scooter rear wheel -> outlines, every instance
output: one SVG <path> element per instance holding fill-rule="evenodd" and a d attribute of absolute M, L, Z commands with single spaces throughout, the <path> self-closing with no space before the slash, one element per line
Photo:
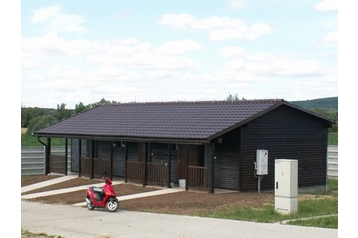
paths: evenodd
<path fill-rule="evenodd" d="M 108 200 L 106 204 L 106 207 L 105 207 L 107 211 L 112 212 L 113 212 L 117 211 L 119 207 L 119 203 L 118 200 L 114 199 L 113 200 L 112 198 Z"/>

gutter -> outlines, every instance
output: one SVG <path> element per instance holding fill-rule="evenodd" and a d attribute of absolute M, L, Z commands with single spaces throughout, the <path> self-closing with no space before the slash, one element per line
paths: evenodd
<path fill-rule="evenodd" d="M 45 143 L 41 141 L 39 136 L 37 136 L 37 141 L 44 145 L 46 147 L 47 147 L 47 143 L 46 145 Z M 32 133 L 32 135 L 33 135 L 33 134 Z"/>
<path fill-rule="evenodd" d="M 114 141 L 135 142 L 161 143 L 166 143 L 187 144 L 192 144 L 197 145 L 206 144 L 210 143 L 210 140 L 202 139 L 192 139 L 194 140 L 187 139 L 155 138 L 150 138 L 136 137 L 138 138 L 132 137 L 127 137 L 103 136 L 81 135 L 74 135 L 46 134 L 41 134 L 43 135 L 36 134 L 40 143 L 45 144 L 39 140 L 39 137 L 56 138 L 78 139 L 95 140 Z"/>

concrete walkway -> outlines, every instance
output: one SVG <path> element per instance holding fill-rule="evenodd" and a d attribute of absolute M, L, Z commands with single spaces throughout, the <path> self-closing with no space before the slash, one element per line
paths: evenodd
<path fill-rule="evenodd" d="M 34 184 L 22 187 L 21 188 L 21 193 L 23 193 L 40 188 L 54 184 L 61 183 L 59 182 L 64 182 L 75 178 L 79 176 L 71 175 L 67 175 L 69 176 L 64 176 L 56 178 L 49 180 Z"/>
<path fill-rule="evenodd" d="M 45 233 L 51 235 L 57 235 L 68 238 L 72 237 L 79 238 L 103 238 L 107 237 L 114 238 L 207 238 L 214 238 L 218 237 L 223 238 L 254 238 L 258 237 L 291 238 L 338 238 L 338 229 L 329 229 L 310 227 L 275 224 L 238 221 L 225 219 L 207 218 L 192 216 L 161 214 L 120 210 L 116 212 L 107 212 L 103 210 L 90 211 L 84 208 L 65 205 L 51 204 L 45 204 L 23 200 L 21 202 L 21 228 L 36 233 Z M 352 237 L 348 234 L 341 237 Z"/>
<path fill-rule="evenodd" d="M 72 192 L 76 191 L 85 190 L 90 186 L 95 186 L 102 187 L 104 183 L 102 181 L 101 183 L 74 187 L 67 188 L 36 193 L 24 195 L 21 196 L 21 199 L 31 199 L 33 198 L 47 196 Z M 183 191 L 186 189 L 181 187 L 173 188 L 169 188 L 157 187 L 161 189 L 154 191 L 141 193 L 122 196 L 118 196 L 117 199 L 120 201 L 131 199 L 140 198 L 150 196 L 154 196 Z M 66 175 L 68 176 L 63 176 L 53 179 L 23 187 L 21 189 L 21 193 L 27 192 L 43 187 L 62 182 L 79 177 L 76 175 Z M 113 180 L 111 185 L 124 184 L 124 180 Z M 76 206 L 85 206 L 86 202 L 78 203 L 72 205 Z"/>

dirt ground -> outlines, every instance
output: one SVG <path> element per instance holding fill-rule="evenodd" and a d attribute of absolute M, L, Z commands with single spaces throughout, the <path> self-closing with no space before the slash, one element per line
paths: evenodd
<path fill-rule="evenodd" d="M 191 190 L 170 194 L 134 199 L 120 202 L 120 209 L 123 210 L 174 214 L 191 215 L 201 212 L 209 212 L 224 207 L 229 208 L 234 206 L 247 207 L 255 207 L 268 204 L 274 204 L 274 196 L 273 192 L 260 192 L 244 193 L 233 191 L 211 194 L 207 192 Z M 29 201 L 35 201 L 45 203 L 72 204 L 85 201 L 85 190 L 63 194 L 32 199 Z M 103 180 L 83 178 L 75 178 L 75 179 L 28 192 L 24 194 L 47 191 L 53 189 L 58 189 L 97 183 L 101 183 Z M 128 184 L 113 185 L 118 197 L 119 196 L 151 191 L 158 189 L 154 187 L 144 187 L 139 184 Z M 26 176 L 21 178 L 21 186 L 24 186 L 50 179 L 58 177 L 57 175 L 42 175 L 38 176 Z"/>

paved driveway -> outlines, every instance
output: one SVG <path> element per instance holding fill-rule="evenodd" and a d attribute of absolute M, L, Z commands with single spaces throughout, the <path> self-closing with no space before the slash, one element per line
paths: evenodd
<path fill-rule="evenodd" d="M 125 211 L 120 210 L 114 213 L 111 213 L 104 210 L 96 209 L 90 212 L 87 208 L 65 205 L 52 205 L 25 201 L 21 201 L 21 224 L 22 228 L 34 232 L 42 232 L 52 235 L 60 235 L 67 238 L 103 238 L 107 237 L 114 238 L 118 237 L 129 238 L 133 237 L 138 238 L 178 238 L 201 237 L 205 238 L 212 237 L 231 237 L 250 238 L 254 237 L 297 238 L 305 238 L 309 237 L 322 238 L 338 238 L 338 229 L 327 229 L 274 224 L 269 224 L 219 219 L 172 215 L 146 213 Z"/>

